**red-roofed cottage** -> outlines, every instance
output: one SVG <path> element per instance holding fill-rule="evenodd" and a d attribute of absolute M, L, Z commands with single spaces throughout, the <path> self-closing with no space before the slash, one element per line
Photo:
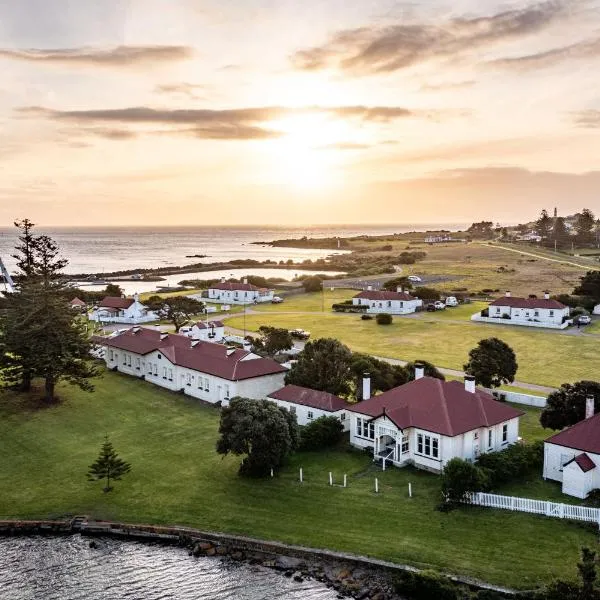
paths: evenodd
<path fill-rule="evenodd" d="M 561 329 L 568 327 L 570 311 L 569 307 L 551 298 L 549 292 L 544 292 L 544 298 L 522 298 L 512 297 L 510 291 L 506 291 L 505 297 L 497 299 L 489 305 L 486 316 L 479 312 L 472 316 L 472 320 L 502 324 Z"/>
<path fill-rule="evenodd" d="M 195 340 L 199 340 L 216 343 L 220 343 L 224 340 L 225 330 L 224 323 L 220 321 L 211 321 L 213 320 L 205 322 L 203 321 L 199 321 L 187 326 L 181 327 L 179 333 Z"/>
<path fill-rule="evenodd" d="M 309 424 L 313 420 L 325 416 L 336 416 L 342 423 L 346 432 L 349 428 L 350 422 L 348 410 L 350 406 L 344 399 L 329 393 L 295 385 L 286 385 L 286 386 L 269 394 L 268 399 L 296 414 L 298 424 L 302 426 Z"/>
<path fill-rule="evenodd" d="M 385 313 L 397 315 L 413 313 L 423 304 L 422 300 L 402 291 L 402 287 L 398 287 L 396 292 L 390 291 L 377 291 L 373 290 L 369 288 L 361 292 L 353 297 L 352 302 L 354 306 L 368 306 L 366 313 Z"/>
<path fill-rule="evenodd" d="M 108 368 L 132 375 L 174 391 L 182 391 L 186 394 L 211 403 L 221 402 L 226 405 L 230 398 L 237 396 L 260 399 L 283 386 L 286 368 L 274 361 L 243 350 L 229 348 L 223 345 L 196 340 L 182 335 L 162 333 L 158 330 L 135 327 L 113 337 L 93 339 L 95 343 L 106 347 L 105 360 Z"/>
<path fill-rule="evenodd" d="M 554 435 L 546 440 L 544 444 L 544 465 L 543 478 L 562 482 L 562 493 L 579 498 L 585 498 L 593 489 L 600 489 L 600 413 L 594 414 L 595 402 L 593 397 L 588 397 L 586 404 L 586 419 Z"/>
<path fill-rule="evenodd" d="M 355 447 L 373 448 L 374 458 L 384 463 L 391 463 L 399 467 L 409 464 L 434 472 L 440 472 L 448 461 L 454 458 L 474 460 L 482 453 L 498 451 L 517 441 L 519 428 L 519 418 L 523 413 L 504 403 L 497 401 L 491 395 L 476 388 L 473 377 L 466 377 L 464 384 L 457 381 L 445 381 L 423 376 L 423 369 L 418 367 L 414 381 L 369 398 L 368 390 L 362 393 L 367 399 L 350 407 L 351 417 L 350 440 Z"/>
<path fill-rule="evenodd" d="M 136 293 L 133 297 L 106 297 L 96 305 L 89 314 L 89 319 L 95 321 L 102 323 L 113 323 L 136 324 L 145 323 L 157 320 L 158 318 L 154 312 L 148 310 L 146 306 L 139 301 L 139 297 Z"/>
<path fill-rule="evenodd" d="M 208 301 L 230 304 L 250 304 L 268 302 L 272 302 L 275 292 L 271 289 L 262 288 L 249 284 L 245 278 L 242 283 L 236 283 L 226 282 L 223 277 L 219 283 L 214 285 L 208 289 Z"/>

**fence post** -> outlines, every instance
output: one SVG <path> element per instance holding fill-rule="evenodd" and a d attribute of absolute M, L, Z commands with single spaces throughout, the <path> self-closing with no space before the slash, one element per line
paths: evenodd
<path fill-rule="evenodd" d="M 550 516 L 551 514 L 551 509 L 550 505 L 551 505 L 550 501 L 546 501 L 546 516 Z"/>
<path fill-rule="evenodd" d="M 564 513 L 565 505 L 562 503 L 560 503 L 559 506 L 559 518 L 563 519 L 564 517 Z"/>
<path fill-rule="evenodd" d="M 378 493 L 379 489 L 378 483 L 378 479 L 376 477 L 375 480 L 375 493 Z"/>
<path fill-rule="evenodd" d="M 329 472 L 329 485 L 332 486 L 333 484 L 332 472 Z"/>
<path fill-rule="evenodd" d="M 347 486 L 347 476 L 348 475 L 344 474 L 343 483 L 343 487 L 346 488 Z"/>
<path fill-rule="evenodd" d="M 409 481 L 408 486 L 408 490 L 409 498 L 412 498 L 412 485 Z"/>
<path fill-rule="evenodd" d="M 270 470 L 270 475 L 272 479 L 274 475 L 274 472 L 272 468 Z"/>
<path fill-rule="evenodd" d="M 301 484 L 303 481 L 303 470 L 301 467 L 299 470 L 299 478 Z"/>

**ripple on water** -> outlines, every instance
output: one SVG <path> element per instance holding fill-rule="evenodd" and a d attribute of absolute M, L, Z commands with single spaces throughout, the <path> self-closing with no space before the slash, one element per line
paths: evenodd
<path fill-rule="evenodd" d="M 297 583 L 271 570 L 242 563 L 229 563 L 213 558 L 191 558 L 185 549 L 106 539 L 97 540 L 98 549 L 90 549 L 88 540 L 80 536 L 60 537 L 0 538 L 0 599 L 5 600 L 117 600 L 125 599 L 144 600 L 274 600 L 282 598 L 293 600 L 332 600 L 337 594 L 318 582 L 308 581 Z"/>

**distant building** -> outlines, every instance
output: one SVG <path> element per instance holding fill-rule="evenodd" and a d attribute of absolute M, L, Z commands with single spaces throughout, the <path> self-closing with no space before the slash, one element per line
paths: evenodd
<path fill-rule="evenodd" d="M 112 323 L 135 324 L 145 323 L 157 320 L 158 316 L 139 301 L 139 297 L 137 293 L 132 297 L 106 297 L 95 306 L 89 314 L 89 319 L 95 321 L 102 323 Z"/>
<path fill-rule="evenodd" d="M 273 289 L 262 288 L 249 284 L 245 278 L 242 283 L 226 282 L 224 277 L 219 284 L 214 285 L 208 289 L 208 297 L 203 299 L 212 302 L 221 302 L 227 304 L 250 304 L 268 302 L 272 302 L 274 295 Z"/>
<path fill-rule="evenodd" d="M 366 313 L 386 313 L 396 315 L 413 313 L 424 304 L 420 299 L 412 296 L 406 292 L 403 292 L 401 287 L 398 287 L 396 292 L 390 291 L 380 291 L 369 289 L 361 292 L 353 297 L 352 302 L 353 306 L 368 306 Z"/>
<path fill-rule="evenodd" d="M 219 321 L 207 321 L 209 322 L 198 321 L 198 322 L 188 326 L 181 327 L 179 333 L 194 340 L 199 340 L 216 343 L 222 342 L 225 334 L 225 330 L 223 322 Z"/>
<path fill-rule="evenodd" d="M 77 297 L 76 297 L 70 301 L 70 307 L 75 310 L 81 311 L 85 309 L 87 305 L 86 304 L 86 303 Z"/>
<path fill-rule="evenodd" d="M 438 235 L 436 236 L 429 236 L 425 237 L 424 242 L 430 244 L 439 243 L 450 242 L 454 240 L 448 235 Z"/>

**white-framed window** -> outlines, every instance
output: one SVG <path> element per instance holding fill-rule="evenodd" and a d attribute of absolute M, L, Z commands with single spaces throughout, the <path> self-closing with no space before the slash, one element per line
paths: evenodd
<path fill-rule="evenodd" d="M 210 391 L 210 383 L 208 378 L 206 378 L 204 379 L 205 391 L 208 392 Z"/>
<path fill-rule="evenodd" d="M 154 362 L 153 368 L 153 372 L 154 376 L 158 376 L 158 365 L 155 363 Z"/>
<path fill-rule="evenodd" d="M 122 364 L 125 365 L 127 364 L 127 356 L 124 354 L 122 358 Z"/>
<path fill-rule="evenodd" d="M 439 458 L 439 440 L 438 438 L 421 433 L 417 433 L 417 453 L 428 457 L 435 458 L 435 459 Z"/>
<path fill-rule="evenodd" d="M 404 454 L 409 452 L 409 436 L 405 434 L 403 434 L 402 438 L 401 453 Z"/>
<path fill-rule="evenodd" d="M 346 413 L 341 413 L 340 416 L 340 420 L 343 421 L 346 419 Z"/>
<path fill-rule="evenodd" d="M 537 317 L 539 317 L 539 310 L 535 310 L 534 312 L 534 316 Z"/>
<path fill-rule="evenodd" d="M 493 432 L 491 428 L 489 431 L 488 429 L 488 448 L 490 448 L 491 449 L 493 445 Z"/>
<path fill-rule="evenodd" d="M 549 316 L 552 317 L 554 316 L 554 310 L 550 310 L 549 312 Z"/>
<path fill-rule="evenodd" d="M 307 413 L 307 418 L 308 420 L 312 420 L 314 418 L 314 414 L 312 410 L 311 412 L 310 409 Z"/>
<path fill-rule="evenodd" d="M 357 420 L 357 436 L 373 440 L 375 436 L 375 431 L 374 422 L 358 417 Z"/>
<path fill-rule="evenodd" d="M 224 397 L 225 399 L 229 399 L 230 392 L 229 390 L 229 386 L 230 385 L 226 384 L 224 386 Z"/>
<path fill-rule="evenodd" d="M 108 356 L 109 356 L 109 360 L 112 361 L 114 358 L 114 354 L 112 349 L 109 349 Z"/>
<path fill-rule="evenodd" d="M 167 377 L 167 368 L 165 365 L 162 370 L 162 375 L 163 379 L 166 379 Z"/>
<path fill-rule="evenodd" d="M 140 370 L 141 364 L 141 360 L 138 356 L 138 358 L 136 358 L 136 369 L 139 370 Z"/>
<path fill-rule="evenodd" d="M 148 367 L 147 371 L 150 376 L 152 373 L 152 363 L 148 363 Z"/>
<path fill-rule="evenodd" d="M 168 370 L 168 379 L 169 381 L 173 381 L 173 371 L 170 367 Z"/>
<path fill-rule="evenodd" d="M 499 313 L 501 312 L 501 308 L 500 307 L 496 307 L 496 313 L 500 314 Z"/>
<path fill-rule="evenodd" d="M 186 378 L 186 382 L 187 386 L 191 386 L 191 374 L 189 373 L 187 373 Z"/>
<path fill-rule="evenodd" d="M 508 439 L 508 424 L 504 423 L 502 427 L 502 443 L 507 443 Z"/>

